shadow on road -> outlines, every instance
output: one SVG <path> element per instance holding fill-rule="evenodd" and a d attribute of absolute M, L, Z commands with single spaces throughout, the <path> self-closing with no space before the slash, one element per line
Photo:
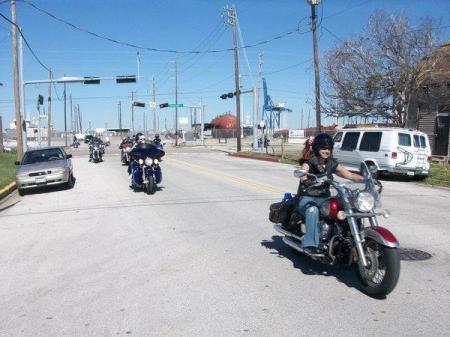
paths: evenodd
<path fill-rule="evenodd" d="M 272 236 L 272 240 L 262 240 L 261 245 L 267 249 L 274 250 L 271 254 L 276 254 L 280 257 L 289 259 L 295 268 L 300 270 L 304 275 L 312 275 L 331 276 L 336 278 L 340 282 L 351 288 L 354 288 L 362 292 L 359 281 L 353 267 L 337 266 L 331 266 L 323 264 L 299 253 L 296 253 L 282 241 L 282 236 Z"/>

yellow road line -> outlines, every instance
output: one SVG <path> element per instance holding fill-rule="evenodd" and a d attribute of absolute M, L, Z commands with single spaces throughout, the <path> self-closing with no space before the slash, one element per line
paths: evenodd
<path fill-rule="evenodd" d="M 251 186 L 257 188 L 257 189 L 279 194 L 285 193 L 284 191 L 274 186 L 266 184 L 260 183 L 256 181 L 250 179 L 229 174 L 225 172 L 209 168 L 195 164 L 171 158 L 164 161 L 170 163 L 181 168 L 186 168 L 190 169 L 194 171 L 198 171 L 202 172 L 211 176 L 219 177 L 223 179 Z"/>

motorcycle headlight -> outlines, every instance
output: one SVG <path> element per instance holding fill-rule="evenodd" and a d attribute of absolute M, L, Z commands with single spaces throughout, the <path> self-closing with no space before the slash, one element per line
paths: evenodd
<path fill-rule="evenodd" d="M 125 150 L 127 152 L 131 152 L 132 148 L 130 147 L 126 147 Z"/>
<path fill-rule="evenodd" d="M 155 165 L 159 163 L 158 159 L 154 159 L 153 162 Z"/>
<path fill-rule="evenodd" d="M 145 165 L 150 166 L 151 166 L 153 162 L 152 159 L 147 157 L 145 160 Z"/>
<path fill-rule="evenodd" d="M 143 159 L 139 159 L 138 162 L 141 166 L 142 165 L 144 164 L 144 160 Z"/>
<path fill-rule="evenodd" d="M 94 150 L 98 150 L 98 147 L 94 147 Z"/>
<path fill-rule="evenodd" d="M 372 210 L 374 208 L 375 204 L 375 200 L 374 196 L 370 193 L 366 192 L 359 192 L 355 200 L 355 205 L 359 211 L 364 212 L 368 212 Z"/>

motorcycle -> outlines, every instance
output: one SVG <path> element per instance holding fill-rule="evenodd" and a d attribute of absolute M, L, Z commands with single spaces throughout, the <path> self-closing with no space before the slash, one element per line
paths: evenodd
<path fill-rule="evenodd" d="M 131 165 L 131 186 L 133 190 L 140 189 L 144 189 L 147 194 L 154 194 L 157 188 L 157 184 L 161 183 L 162 179 L 162 174 L 160 165 L 161 159 L 165 154 L 162 145 L 157 145 L 149 143 L 138 144 L 138 145 L 130 151 L 130 157 L 133 158 Z"/>
<path fill-rule="evenodd" d="M 312 178 L 315 183 L 308 188 L 322 184 L 328 184 L 337 191 L 337 195 L 329 198 L 322 205 L 320 209 L 320 219 L 321 229 L 319 249 L 317 253 L 302 249 L 302 238 L 307 231 L 301 215 L 297 210 L 299 197 L 286 193 L 282 202 L 271 205 L 269 217 L 271 221 L 275 223 L 274 229 L 284 235 L 283 242 L 294 250 L 322 263 L 330 265 L 356 265 L 356 270 L 364 292 L 373 297 L 384 297 L 394 290 L 399 278 L 400 267 L 399 243 L 395 236 L 386 228 L 379 226 L 377 216 L 381 215 L 387 218 L 389 214 L 387 210 L 381 211 L 375 210 L 379 202 L 381 193 L 383 188 L 380 182 L 374 179 L 366 164 L 362 162 L 361 171 L 365 181 L 357 183 L 339 183 L 326 177 L 320 178 L 301 169 L 294 170 L 294 175 L 298 178 L 306 175 Z M 364 185 L 363 189 L 352 189 L 352 184 Z"/>
<path fill-rule="evenodd" d="M 94 142 L 90 144 L 90 150 L 91 154 L 90 156 L 93 162 L 96 163 L 103 161 L 102 157 L 104 153 L 104 149 L 102 149 L 102 145 L 101 144 L 97 142 Z"/>
<path fill-rule="evenodd" d="M 129 165 L 130 161 L 130 157 L 129 153 L 131 152 L 133 146 L 133 142 L 132 141 L 128 139 L 124 139 L 120 145 L 119 144 L 119 148 L 121 151 L 121 162 L 125 165 Z"/>
<path fill-rule="evenodd" d="M 80 142 L 77 140 L 75 140 L 70 146 L 74 148 L 78 148 L 80 146 Z"/>

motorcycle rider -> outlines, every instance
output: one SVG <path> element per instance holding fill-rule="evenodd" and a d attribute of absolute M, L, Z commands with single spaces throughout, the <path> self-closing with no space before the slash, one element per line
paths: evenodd
<path fill-rule="evenodd" d="M 140 144 L 144 144 L 146 142 L 146 138 L 144 134 L 139 132 L 135 136 L 135 142 L 132 148 L 133 149 L 140 145 Z M 131 158 L 131 159 L 128 166 L 128 172 L 129 176 L 130 186 L 132 186 L 132 168 L 134 160 L 134 158 Z"/>
<path fill-rule="evenodd" d="M 317 182 L 311 177 L 306 175 L 300 178 L 298 193 L 300 197 L 297 208 L 305 220 L 306 232 L 302 240 L 302 248 L 310 254 L 320 254 L 320 249 L 318 248 L 320 241 L 319 210 L 322 204 L 330 195 L 330 185 L 325 183 L 318 186 L 310 187 Z M 318 177 L 326 177 L 333 180 L 333 173 L 346 179 L 357 181 L 361 181 L 364 179 L 361 175 L 351 172 L 341 165 L 333 158 L 332 153 L 334 142 L 331 136 L 325 133 L 321 133 L 315 137 L 312 146 L 312 158 L 305 160 L 300 167 L 307 172 L 314 174 Z"/>

